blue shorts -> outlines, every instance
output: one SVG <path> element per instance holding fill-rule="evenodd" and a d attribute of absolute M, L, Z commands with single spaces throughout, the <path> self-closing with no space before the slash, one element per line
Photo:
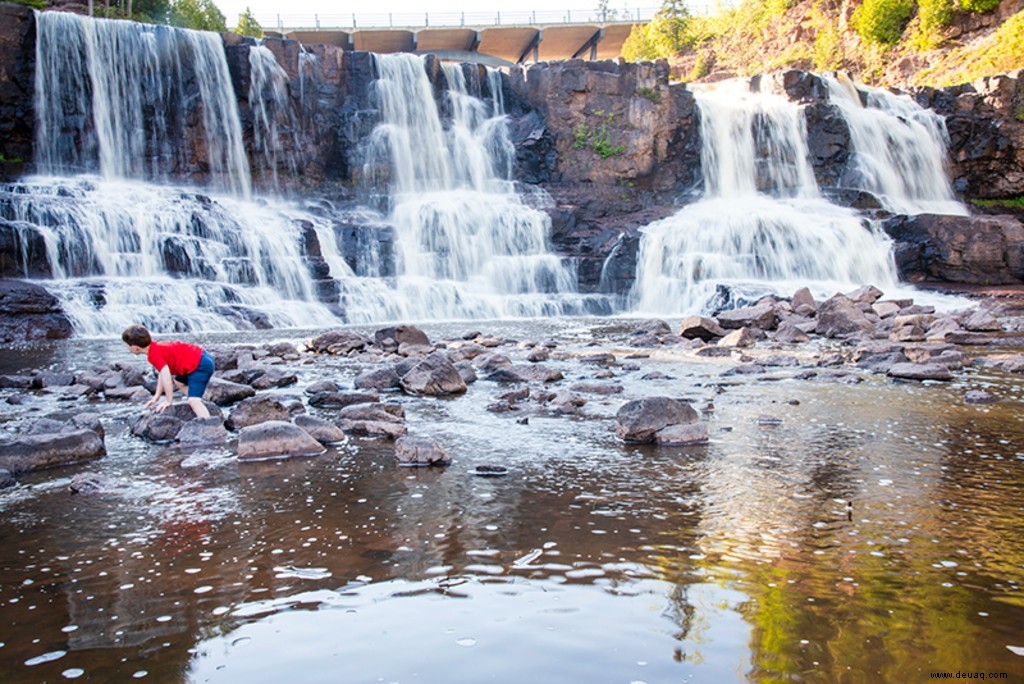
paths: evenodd
<path fill-rule="evenodd" d="M 188 398 L 201 398 L 215 370 L 213 358 L 208 352 L 203 351 L 199 364 L 195 370 L 189 374 L 184 376 L 175 376 L 175 380 L 188 385 Z"/>

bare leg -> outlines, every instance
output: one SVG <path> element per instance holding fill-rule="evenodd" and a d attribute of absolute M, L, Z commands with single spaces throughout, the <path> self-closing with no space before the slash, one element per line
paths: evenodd
<path fill-rule="evenodd" d="M 199 397 L 190 397 L 186 400 L 188 404 L 198 418 L 206 418 L 210 417 L 210 413 Z"/>

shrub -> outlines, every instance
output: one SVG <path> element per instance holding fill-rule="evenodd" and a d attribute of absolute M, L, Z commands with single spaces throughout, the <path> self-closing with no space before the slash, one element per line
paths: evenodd
<path fill-rule="evenodd" d="M 976 13 L 988 13 L 998 8 L 1001 0 L 959 0 L 959 5 L 963 10 Z"/>
<path fill-rule="evenodd" d="M 898 42 L 914 10 L 913 0 L 867 0 L 853 12 L 852 19 L 854 28 L 861 37 L 872 42 L 892 45 Z"/>

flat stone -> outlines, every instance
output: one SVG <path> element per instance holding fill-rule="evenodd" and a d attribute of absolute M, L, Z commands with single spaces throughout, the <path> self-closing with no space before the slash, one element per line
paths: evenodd
<path fill-rule="evenodd" d="M 698 339 L 708 342 L 725 336 L 727 332 L 719 323 L 712 319 L 706 317 L 696 316 L 688 316 L 681 321 L 679 335 L 684 338 L 689 339 Z"/>
<path fill-rule="evenodd" d="M 380 397 L 376 392 L 326 392 L 312 395 L 309 400 L 310 405 L 320 408 L 329 408 L 336 409 L 358 404 L 379 401 Z"/>
<path fill-rule="evenodd" d="M 230 440 L 230 436 L 224 425 L 224 421 L 220 417 L 212 416 L 207 418 L 197 418 L 184 422 L 177 434 L 176 438 L 181 446 L 191 448 L 226 444 Z"/>
<path fill-rule="evenodd" d="M 294 423 L 319 442 L 326 445 L 339 444 L 346 442 L 347 438 L 343 430 L 335 424 L 327 420 L 317 416 L 305 415 L 299 415 L 294 417 Z"/>
<path fill-rule="evenodd" d="M 258 460 L 304 456 L 314 456 L 324 453 L 325 447 L 297 425 L 284 421 L 273 420 L 241 428 L 239 433 L 238 444 L 238 457 L 240 461 Z"/>
<path fill-rule="evenodd" d="M 694 423 L 670 425 L 655 433 L 654 442 L 661 446 L 686 446 L 706 443 L 709 439 L 707 426 L 703 421 Z"/>
<path fill-rule="evenodd" d="M 14 474 L 80 463 L 97 459 L 106 454 L 104 441 L 94 430 L 84 429 L 70 432 L 19 436 L 13 439 L 0 441 L 0 467 Z"/>
<path fill-rule="evenodd" d="M 256 390 L 251 386 L 246 384 L 238 383 L 214 377 L 210 381 L 204 394 L 205 398 L 219 406 L 228 406 L 248 398 L 255 396 Z"/>
<path fill-rule="evenodd" d="M 535 364 L 516 364 L 493 372 L 487 376 L 487 380 L 503 383 L 532 382 L 539 382 L 548 383 L 562 380 L 564 376 L 561 372 L 539 363 Z"/>
<path fill-rule="evenodd" d="M 265 396 L 256 396 L 244 400 L 235 407 L 229 415 L 225 425 L 229 430 L 239 430 L 243 428 L 270 421 L 289 421 L 291 416 L 289 411 L 279 400 Z"/>
<path fill-rule="evenodd" d="M 916 380 L 951 380 L 953 376 L 949 369 L 945 366 L 937 363 L 913 364 L 915 363 L 897 363 L 890 367 L 887 374 L 891 377 L 899 379 Z"/>

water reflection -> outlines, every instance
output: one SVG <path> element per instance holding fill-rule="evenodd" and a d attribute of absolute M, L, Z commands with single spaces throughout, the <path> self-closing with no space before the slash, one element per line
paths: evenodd
<path fill-rule="evenodd" d="M 780 374 L 774 382 L 723 383 L 719 361 L 635 359 L 638 370 L 612 369 L 625 391 L 611 399 L 592 395 L 578 418 L 532 413 L 528 424 L 483 409 L 502 388 L 481 380 L 460 400 L 403 399 L 411 428 L 444 441 L 455 461 L 448 469 L 398 469 L 390 445 L 356 440 L 317 459 L 237 464 L 229 451 L 189 454 L 142 446 L 124 430 L 128 407 L 106 422 L 110 455 L 94 465 L 117 483 L 104 494 L 72 497 L 64 489 L 75 469 L 36 476 L 25 487 L 0 495 L 0 602 L 2 606 L 0 677 L 14 683 L 80 677 L 114 681 L 138 675 L 157 681 L 533 681 L 911 681 L 941 670 L 1000 671 L 1024 676 L 1019 626 L 1024 623 L 1024 441 L 1019 386 L 1006 376 L 970 374 L 951 386 L 894 385 L 874 378 L 853 386 Z M 666 393 L 715 404 L 707 417 L 713 441 L 702 448 L 670 449 L 621 445 L 609 422 L 628 397 Z M 1003 400 L 983 407 L 962 403 L 963 392 L 984 384 Z M 569 359 L 557 363 L 570 382 L 592 380 L 596 369 Z M 507 477 L 481 478 L 471 473 L 486 462 L 508 466 Z M 584 328 L 558 335 L 585 350 L 590 331 Z M 87 364 L 109 361 L 104 344 L 94 343 Z M 653 369 L 669 377 L 642 380 Z M 765 414 L 782 423 L 761 424 Z"/>

